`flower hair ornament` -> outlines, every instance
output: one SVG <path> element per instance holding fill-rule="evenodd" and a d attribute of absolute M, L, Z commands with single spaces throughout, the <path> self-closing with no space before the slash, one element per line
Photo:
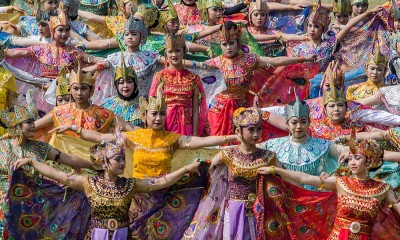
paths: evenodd
<path fill-rule="evenodd" d="M 121 132 L 121 128 L 119 124 L 116 128 L 115 133 L 115 137 L 111 140 L 102 141 L 102 142 L 91 147 L 89 152 L 90 154 L 90 160 L 93 162 L 95 171 L 96 170 L 103 170 L 107 169 L 108 164 L 108 160 L 115 156 L 119 154 L 124 155 L 126 147 L 125 146 L 125 137 Z"/>

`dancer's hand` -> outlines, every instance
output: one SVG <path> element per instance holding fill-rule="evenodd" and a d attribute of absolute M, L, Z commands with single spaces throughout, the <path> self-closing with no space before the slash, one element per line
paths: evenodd
<path fill-rule="evenodd" d="M 290 10 L 292 10 L 296 11 L 305 9 L 307 6 L 307 5 L 299 3 L 297 4 L 291 5 Z"/>
<path fill-rule="evenodd" d="M 12 6 L 12 10 L 18 12 L 22 14 L 26 13 L 25 12 L 24 10 L 18 7 L 14 6 Z"/>
<path fill-rule="evenodd" d="M 381 6 L 378 6 L 374 8 L 370 10 L 369 9 L 370 13 L 375 14 L 385 9 Z"/>
<path fill-rule="evenodd" d="M 268 175 L 271 174 L 271 167 L 261 167 L 257 169 L 257 172 L 260 174 Z"/>
<path fill-rule="evenodd" d="M 205 161 L 199 158 L 196 158 L 193 162 L 186 166 L 187 173 L 188 172 L 193 173 L 197 173 L 200 177 L 200 173 L 198 167 L 199 169 L 200 164 L 204 162 Z"/>
<path fill-rule="evenodd" d="M 343 165 L 347 162 L 348 162 L 350 155 L 347 153 L 343 153 L 345 154 L 341 154 L 338 159 L 338 163 L 341 165 Z"/>
<path fill-rule="evenodd" d="M 15 170 L 19 169 L 21 167 L 26 165 L 30 165 L 32 163 L 32 159 L 30 158 L 20 158 L 22 159 L 17 159 L 13 165 L 14 169 Z"/>
<path fill-rule="evenodd" d="M 305 61 L 308 62 L 313 62 L 317 61 L 317 55 L 311 55 L 306 57 L 305 56 Z"/>
<path fill-rule="evenodd" d="M 57 127 L 53 129 L 48 132 L 49 134 L 52 133 L 63 133 L 69 130 L 71 130 L 72 126 L 73 125 L 65 124 L 67 125 L 63 125 L 57 126 Z"/>

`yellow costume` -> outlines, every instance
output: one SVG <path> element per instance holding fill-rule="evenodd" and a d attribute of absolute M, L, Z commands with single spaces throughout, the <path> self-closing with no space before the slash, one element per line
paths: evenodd
<path fill-rule="evenodd" d="M 17 87 L 16 80 L 12 73 L 10 71 L 0 67 L 0 111 L 11 107 L 13 107 L 9 104 L 13 102 L 13 98 L 17 99 Z M 2 127 L 0 127 L 0 136 L 1 136 L 5 133 L 5 129 Z"/>
<path fill-rule="evenodd" d="M 384 83 L 379 83 L 378 85 L 374 83 L 370 80 L 368 80 L 365 82 L 353 85 L 348 87 L 346 95 L 346 99 L 354 101 L 366 98 L 372 96 L 377 92 L 379 88 L 385 86 Z"/>

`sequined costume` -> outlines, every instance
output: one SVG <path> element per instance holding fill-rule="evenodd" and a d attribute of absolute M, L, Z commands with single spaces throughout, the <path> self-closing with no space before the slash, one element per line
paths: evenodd
<path fill-rule="evenodd" d="M 10 170 L 15 161 L 21 158 L 28 157 L 32 158 L 33 161 L 37 161 L 44 162 L 50 149 L 51 148 L 49 144 L 37 141 L 29 140 L 22 146 L 15 146 L 11 145 L 11 139 L 0 140 L 0 207 L 0 219 L 2 222 L 3 218 L 4 211 L 8 211 L 4 204 L 5 197 L 8 191 L 9 185 L 9 178 L 11 174 Z M 3 229 L 2 224 L 0 221 L 0 231 Z M 26 167 L 27 170 L 31 170 L 33 168 Z"/>
<path fill-rule="evenodd" d="M 274 153 L 267 150 L 258 149 L 256 152 L 249 154 L 244 154 L 237 146 L 229 149 L 222 151 L 222 157 L 223 161 L 226 166 L 218 166 L 211 175 L 211 185 L 207 195 L 203 197 L 189 228 L 185 232 L 184 239 L 206 239 L 206 237 L 213 239 L 256 239 L 255 220 L 253 212 L 253 205 L 256 195 L 257 168 L 270 165 L 275 163 L 276 157 Z"/>
<path fill-rule="evenodd" d="M 98 15 L 104 16 L 111 15 L 117 15 L 118 13 L 118 8 L 117 3 L 119 3 L 122 1 L 108 0 L 80 0 L 80 10 L 88 11 Z"/>
<path fill-rule="evenodd" d="M 143 126 L 143 123 L 140 116 L 137 114 L 135 114 L 137 109 L 139 108 L 139 102 L 137 98 L 136 98 L 132 100 L 124 100 L 117 96 L 113 96 L 104 100 L 101 106 L 102 107 L 107 109 L 111 111 L 116 115 L 120 116 L 122 119 L 131 124 L 135 126 Z"/>
<path fill-rule="evenodd" d="M 329 155 L 329 151 L 330 141 L 318 138 L 308 137 L 307 141 L 303 143 L 296 143 L 289 137 L 285 137 L 281 138 L 269 139 L 265 144 L 265 148 L 270 151 L 275 152 L 279 161 L 283 167 L 289 170 L 303 172 L 312 175 L 319 176 L 323 172 L 331 173 L 338 167 L 337 160 Z M 316 190 L 315 187 L 304 185 L 306 189 L 312 190 Z"/>
<path fill-rule="evenodd" d="M 215 66 L 220 69 L 224 76 L 225 83 L 227 87 L 227 89 L 216 95 L 209 105 L 208 119 L 210 126 L 210 135 L 227 135 L 232 133 L 232 123 L 231 121 L 233 113 L 238 107 L 246 107 L 249 105 L 247 100 L 249 87 L 251 81 L 252 73 L 257 64 L 258 56 L 253 54 L 240 53 L 236 58 L 229 58 L 221 56 L 206 61 L 206 64 Z"/>
<path fill-rule="evenodd" d="M 106 26 L 108 30 L 109 31 L 111 32 L 113 37 L 117 36 L 118 35 L 122 35 L 124 31 L 124 26 L 127 20 L 124 16 L 120 16 L 106 16 L 105 19 Z"/>
<path fill-rule="evenodd" d="M 328 117 L 323 118 L 318 120 L 311 119 L 310 129 L 309 130 L 311 136 L 320 138 L 328 140 L 332 140 L 340 136 L 345 135 L 350 135 L 352 125 L 354 126 L 357 132 L 360 132 L 368 130 L 368 126 L 362 122 L 356 121 L 351 121 L 351 119 L 347 118 L 339 124 L 335 124 L 330 121 Z"/>
<path fill-rule="evenodd" d="M 179 70 L 165 69 L 155 74 L 149 94 L 149 96 L 156 96 L 156 91 L 159 84 L 163 83 L 163 94 L 165 95 L 167 107 L 167 114 L 165 126 L 165 130 L 188 136 L 193 135 L 193 118 L 192 107 L 194 90 L 197 88 L 199 92 L 199 110 L 198 131 L 197 136 L 202 136 L 206 119 L 206 113 L 207 109 L 206 104 L 205 93 L 201 82 L 199 76 L 185 69 Z"/>
<path fill-rule="evenodd" d="M 97 176 L 86 177 L 83 184 L 84 192 L 89 201 L 91 217 L 89 229 L 86 235 L 85 239 L 89 240 L 91 239 L 96 240 L 105 239 L 104 235 L 112 238 L 113 236 L 117 239 L 127 239 L 128 237 L 129 216 L 127 213 L 129 210 L 134 193 L 135 179 L 119 177 L 116 182 L 111 182 L 103 177 Z"/>
<path fill-rule="evenodd" d="M 52 112 L 53 121 L 56 126 L 59 126 L 67 124 L 76 125 L 83 128 L 97 131 L 101 133 L 107 133 L 113 131 L 114 123 L 114 114 L 109 110 L 104 108 L 97 105 L 92 105 L 87 109 L 79 109 L 75 108 L 75 103 L 70 103 L 64 105 L 55 107 Z M 70 133 L 75 136 L 75 133 Z"/>
<path fill-rule="evenodd" d="M 349 86 L 347 89 L 346 99 L 348 100 L 352 100 L 354 101 L 363 99 L 374 95 L 378 90 L 380 88 L 384 86 L 384 83 L 382 82 L 378 84 L 374 83 L 369 79 L 365 82 L 354 85 Z"/>
<path fill-rule="evenodd" d="M 198 9 L 196 4 L 194 4 L 190 6 L 186 5 L 183 3 L 179 3 L 175 5 L 174 6 L 176 11 L 178 15 L 180 24 L 184 26 L 193 25 L 199 24 L 201 19 L 200 15 L 200 11 Z"/>
<path fill-rule="evenodd" d="M 133 176 L 139 179 L 157 177 L 166 174 L 171 171 L 171 165 L 172 155 L 176 148 L 176 145 L 181 135 L 174 133 L 161 130 L 145 129 L 139 129 L 134 131 L 125 133 L 126 137 L 133 143 L 134 150 L 133 157 Z"/>

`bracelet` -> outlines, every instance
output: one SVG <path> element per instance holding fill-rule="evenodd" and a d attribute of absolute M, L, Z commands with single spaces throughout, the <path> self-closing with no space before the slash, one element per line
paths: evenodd
<path fill-rule="evenodd" d="M 53 161 L 58 162 L 61 158 L 61 153 L 58 149 L 54 149 L 58 152 L 55 156 L 55 160 Z"/>
<path fill-rule="evenodd" d="M 225 134 L 223 137 L 223 142 L 224 144 L 227 143 L 227 136 Z"/>
<path fill-rule="evenodd" d="M 28 164 L 29 165 L 31 166 L 32 164 L 32 159 L 30 158 L 29 157 Z"/>
<path fill-rule="evenodd" d="M 76 126 L 75 124 L 71 126 L 71 130 L 75 132 L 77 131 L 77 124 Z"/>
<path fill-rule="evenodd" d="M 106 41 L 108 45 L 108 49 L 111 49 L 111 44 L 109 39 L 106 40 Z"/>
<path fill-rule="evenodd" d="M 98 71 L 102 71 L 104 69 L 104 65 L 103 62 L 101 63 L 97 63 L 97 69 Z"/>
<path fill-rule="evenodd" d="M 320 191 L 324 188 L 325 184 L 325 182 L 323 181 L 321 181 L 321 184 L 319 188 L 318 187 L 318 191 Z"/>
<path fill-rule="evenodd" d="M 290 3 L 289 7 L 289 11 L 293 10 L 292 9 L 292 5 Z"/>
<path fill-rule="evenodd" d="M 13 11 L 14 10 L 12 5 L 11 5 L 7 7 L 7 11 L 6 12 L 8 13 L 12 13 Z"/>
<path fill-rule="evenodd" d="M 206 66 L 205 62 L 201 62 L 200 65 L 201 68 L 203 69 L 207 69 L 207 64 Z"/>
<path fill-rule="evenodd" d="M 86 43 L 83 43 L 83 50 L 84 50 L 88 49 L 86 47 Z"/>
<path fill-rule="evenodd" d="M 152 184 L 148 184 L 148 188 L 147 193 L 149 194 L 152 190 Z"/>
<path fill-rule="evenodd" d="M 187 165 L 185 165 L 184 169 L 185 173 L 188 173 L 189 172 L 187 168 Z"/>
<path fill-rule="evenodd" d="M 270 168 L 270 172 L 273 176 L 274 175 L 276 174 L 275 167 L 276 166 L 271 166 Z"/>
<path fill-rule="evenodd" d="M 90 58 L 90 56 L 87 57 L 87 62 L 90 63 L 91 63 Z"/>
<path fill-rule="evenodd" d="M 263 111 L 261 117 L 262 115 L 262 120 L 267 121 L 269 120 L 271 113 L 267 111 Z"/>
<path fill-rule="evenodd" d="M 80 127 L 77 132 L 78 135 L 80 135 L 82 131 L 82 129 L 84 128 Z"/>
<path fill-rule="evenodd" d="M 304 57 L 300 57 L 299 63 L 304 63 L 305 62 L 305 58 Z"/>
<path fill-rule="evenodd" d="M 196 62 L 194 61 L 192 61 L 192 68 L 194 68 L 195 70 L 196 66 Z"/>

